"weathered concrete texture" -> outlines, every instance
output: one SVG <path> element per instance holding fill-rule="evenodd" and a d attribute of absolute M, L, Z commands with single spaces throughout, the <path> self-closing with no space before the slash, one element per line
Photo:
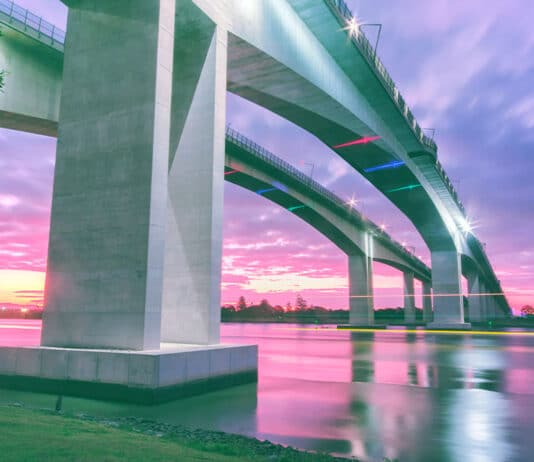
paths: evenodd
<path fill-rule="evenodd" d="M 162 341 L 182 342 L 200 344 L 211 344 L 219 342 L 220 308 L 220 283 L 221 273 L 225 146 L 226 59 L 227 33 L 222 27 L 217 27 L 190 2 L 181 6 L 180 15 L 176 22 L 175 67 L 173 86 L 173 106 L 171 156 L 168 189 L 168 201 L 162 321 Z"/>
<path fill-rule="evenodd" d="M 249 345 L 216 345 L 207 347 L 181 344 L 162 344 L 160 350 L 132 351 L 54 348 L 52 347 L 0 348 L 0 385 L 32 383 L 34 389 L 45 387 L 45 391 L 69 394 L 69 390 L 76 395 L 93 396 L 90 385 L 101 386 L 102 394 L 95 397 L 134 400 L 144 401 L 141 394 L 134 391 L 149 390 L 155 392 L 162 390 L 168 392 L 170 387 L 182 387 L 223 377 L 227 379 L 220 385 L 231 382 L 231 376 L 241 376 L 240 381 L 249 381 L 254 378 L 257 370 L 257 347 Z M 129 394 L 133 389 L 133 399 L 110 395 L 109 391 L 113 392 L 113 386 L 122 387 L 117 389 Z M 29 378 L 36 379 L 29 382 L 23 380 Z M 38 379 L 46 379 L 40 385 Z M 89 386 L 83 387 L 83 382 Z"/>
<path fill-rule="evenodd" d="M 432 297 L 432 288 L 431 283 L 423 282 L 423 322 L 427 323 L 431 322 L 433 318 Z"/>
<path fill-rule="evenodd" d="M 432 262 L 432 277 L 434 308 L 434 321 L 427 326 L 431 328 L 470 328 L 470 324 L 464 322 L 464 314 L 461 284 L 461 258 L 459 253 L 455 251 L 443 251 L 439 252 L 432 252 L 431 258 Z"/>
<path fill-rule="evenodd" d="M 414 277 L 413 273 L 405 272 L 403 273 L 404 291 L 404 319 L 405 323 L 409 324 L 413 324 L 416 320 L 415 311 L 415 298 L 414 281 Z"/>
<path fill-rule="evenodd" d="M 118 0 L 110 3 L 79 0 L 69 12 L 58 135 L 42 338 L 42 345 L 53 346 L 134 349 L 160 348 L 161 300 L 163 273 L 173 54 L 174 0 Z"/>
<path fill-rule="evenodd" d="M 350 302 L 349 325 L 374 325 L 373 283 L 372 278 L 373 271 L 372 262 L 372 237 L 365 233 L 366 245 L 366 252 L 361 254 L 349 255 L 348 259 L 349 267 L 349 292 Z"/>

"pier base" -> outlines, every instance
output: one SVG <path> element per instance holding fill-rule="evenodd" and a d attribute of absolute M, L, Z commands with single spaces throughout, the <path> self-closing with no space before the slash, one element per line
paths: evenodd
<path fill-rule="evenodd" d="M 0 347 L 0 387 L 108 400 L 133 402 L 143 404 L 153 404 L 240 384 L 257 381 L 257 346 L 247 345 L 215 345 L 205 346 L 162 343 L 160 349 L 143 351 L 84 349 L 45 347 Z"/>

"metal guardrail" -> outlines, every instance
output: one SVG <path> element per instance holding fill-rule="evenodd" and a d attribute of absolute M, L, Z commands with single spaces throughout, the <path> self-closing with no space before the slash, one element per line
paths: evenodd
<path fill-rule="evenodd" d="M 319 195 L 326 199 L 345 212 L 350 213 L 351 218 L 360 224 L 362 224 L 381 240 L 385 241 L 417 266 L 425 271 L 429 271 L 429 267 L 407 249 L 396 241 L 385 231 L 353 208 L 348 208 L 346 202 L 314 180 L 272 153 L 235 130 L 227 127 L 226 134 L 226 138 L 249 153 L 261 159 L 266 163 L 275 167 L 283 172 L 290 177 L 305 185 Z"/>
<path fill-rule="evenodd" d="M 65 32 L 47 21 L 14 3 L 13 1 L 5 0 L 0 0 L 0 14 L 7 16 L 7 22 L 15 26 L 19 26 L 25 31 L 33 31 L 36 35 L 38 39 L 48 39 L 53 47 L 55 44 L 64 45 L 65 39 Z"/>
<path fill-rule="evenodd" d="M 437 151 L 437 145 L 433 140 L 424 134 L 408 106 L 406 104 L 394 82 L 369 41 L 363 32 L 359 30 L 358 34 L 352 35 L 351 38 L 353 42 L 358 48 L 367 61 L 371 68 L 375 70 L 381 81 L 400 111 L 403 115 L 414 133 L 421 143 L 435 152 Z M 323 0 L 328 4 L 336 11 L 342 20 L 349 22 L 355 18 L 351 11 L 346 4 L 344 0 Z M 342 27 L 347 25 L 342 23 Z"/>
<path fill-rule="evenodd" d="M 352 41 L 358 48 L 369 64 L 376 72 L 388 92 L 416 136 L 422 144 L 435 152 L 437 151 L 437 145 L 432 139 L 425 135 L 395 84 L 385 67 L 377 55 L 375 50 L 362 30 L 360 29 L 357 34 L 351 36 Z M 326 2 L 338 12 L 340 19 L 349 22 L 355 18 L 351 11 L 346 4 L 344 0 L 323 0 Z M 465 210 L 451 182 L 440 163 L 436 158 L 436 169 L 450 193 L 465 216 Z M 346 24 L 341 25 L 346 26 Z"/>

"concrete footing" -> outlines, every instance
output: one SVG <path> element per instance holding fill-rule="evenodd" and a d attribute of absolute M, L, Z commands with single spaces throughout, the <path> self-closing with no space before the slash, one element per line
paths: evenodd
<path fill-rule="evenodd" d="M 382 325 L 373 325 L 365 324 L 367 325 L 349 324 L 343 324 L 337 326 L 337 329 L 365 329 L 369 330 L 382 329 L 386 329 L 387 327 L 388 326 Z"/>
<path fill-rule="evenodd" d="M 427 325 L 426 329 L 429 330 L 470 330 L 472 327 L 470 323 L 456 323 L 436 322 L 432 322 Z"/>
<path fill-rule="evenodd" d="M 161 344 L 160 350 L 130 351 L 44 347 L 0 347 L 0 387 L 4 387 L 109 400 L 152 404 L 257 380 L 257 345 L 217 345 L 203 346 L 179 344 Z"/>

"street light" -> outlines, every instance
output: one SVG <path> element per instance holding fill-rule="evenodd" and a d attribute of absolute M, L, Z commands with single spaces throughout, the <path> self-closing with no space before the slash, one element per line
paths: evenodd
<path fill-rule="evenodd" d="M 375 44 L 374 50 L 374 54 L 376 57 L 377 49 L 381 33 L 382 28 L 382 24 L 378 23 L 365 23 L 360 25 L 360 28 L 366 26 L 378 27 L 378 31 Z"/>
<path fill-rule="evenodd" d="M 435 128 L 422 128 L 422 130 L 426 131 L 431 132 L 431 140 L 434 141 L 434 138 L 436 130 Z"/>
<path fill-rule="evenodd" d="M 313 180 L 314 166 L 314 163 L 310 162 L 304 162 L 304 165 L 308 165 L 311 166 L 310 177 L 310 184 Z"/>

